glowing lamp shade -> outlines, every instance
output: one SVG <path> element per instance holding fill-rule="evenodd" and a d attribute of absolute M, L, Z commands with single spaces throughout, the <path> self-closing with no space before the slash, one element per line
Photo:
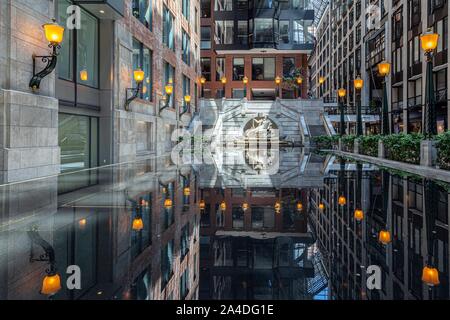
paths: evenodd
<path fill-rule="evenodd" d="M 378 67 L 378 73 L 381 75 L 379 76 L 386 77 L 390 72 L 390 67 L 391 67 L 389 62 L 383 61 L 384 62 L 380 62 L 377 67 Z"/>
<path fill-rule="evenodd" d="M 322 76 L 320 77 L 319 78 L 319 84 L 323 84 L 325 82 L 325 78 Z"/>
<path fill-rule="evenodd" d="M 420 36 L 421 44 L 422 49 L 426 52 L 430 52 L 436 49 L 438 42 L 439 38 L 439 34 L 435 33 L 432 32 L 432 30 L 428 30 L 428 31 Z"/>
<path fill-rule="evenodd" d="M 144 224 L 142 218 L 138 217 L 136 217 L 133 221 L 132 225 L 132 229 L 135 231 L 139 231 L 143 229 L 144 228 Z"/>
<path fill-rule="evenodd" d="M 359 209 L 355 209 L 354 214 L 354 216 L 355 220 L 360 221 L 362 221 L 364 218 L 364 214 L 363 210 Z"/>
<path fill-rule="evenodd" d="M 301 77 L 297 77 L 296 80 L 297 84 L 300 84 L 298 85 L 302 84 L 303 80 Z"/>
<path fill-rule="evenodd" d="M 391 241 L 391 236 L 389 231 L 385 230 L 380 230 L 378 238 L 379 242 L 385 245 L 390 243 Z"/>
<path fill-rule="evenodd" d="M 137 83 L 141 83 L 144 79 L 145 75 L 144 71 L 140 69 L 136 69 L 134 72 L 134 79 L 136 82 Z"/>
<path fill-rule="evenodd" d="M 173 204 L 171 199 L 167 198 L 168 199 L 165 199 L 164 203 L 164 207 L 167 209 L 173 208 L 172 207 Z"/>
<path fill-rule="evenodd" d="M 173 86 L 170 82 L 169 84 L 165 86 L 165 90 L 166 94 L 170 96 L 173 92 Z"/>
<path fill-rule="evenodd" d="M 346 205 L 346 197 L 342 195 L 341 196 L 340 195 L 338 199 L 338 203 L 341 207 L 342 206 Z"/>
<path fill-rule="evenodd" d="M 249 206 L 249 204 L 245 202 L 242 204 L 242 210 L 244 211 L 248 210 Z"/>
<path fill-rule="evenodd" d="M 226 77 L 222 77 L 220 80 L 223 85 L 225 85 L 227 82 L 227 78 Z"/>
<path fill-rule="evenodd" d="M 55 23 L 50 23 L 52 24 L 47 24 L 43 25 L 44 32 L 46 37 L 47 41 L 53 44 L 59 44 L 63 41 L 64 33 L 64 27 L 60 26 L 59 25 Z"/>
<path fill-rule="evenodd" d="M 325 209 L 325 205 L 323 203 L 319 203 L 319 207 L 318 205 L 319 210 L 323 211 Z"/>
<path fill-rule="evenodd" d="M 361 90 L 362 89 L 364 84 L 364 80 L 358 77 L 354 81 L 354 88 L 358 90 Z"/>
<path fill-rule="evenodd" d="M 204 210 L 206 205 L 204 200 L 202 200 L 204 199 L 200 200 L 199 205 L 200 210 Z"/>
<path fill-rule="evenodd" d="M 202 85 L 206 83 L 206 78 L 202 76 L 200 79 L 200 82 Z"/>
<path fill-rule="evenodd" d="M 278 75 L 275 79 L 275 82 L 278 86 L 282 81 L 281 76 L 280 78 Z"/>
<path fill-rule="evenodd" d="M 303 210 L 303 204 L 299 201 L 298 203 L 297 201 L 296 208 L 298 212 L 299 210 L 299 212 Z"/>
<path fill-rule="evenodd" d="M 191 192 L 189 187 L 185 187 L 183 190 L 184 197 L 185 196 L 190 196 L 190 194 Z"/>
<path fill-rule="evenodd" d="M 339 88 L 338 91 L 338 95 L 340 98 L 344 98 L 346 95 L 346 89 L 344 88 Z"/>
<path fill-rule="evenodd" d="M 242 80 L 242 81 L 244 85 L 248 84 L 248 77 L 244 76 Z"/>
<path fill-rule="evenodd" d="M 48 295 L 53 295 L 60 291 L 61 289 L 61 280 L 59 274 L 49 274 L 44 277 L 42 284 L 41 290 L 41 294 Z"/>
<path fill-rule="evenodd" d="M 439 277 L 439 273 L 437 269 L 433 267 L 427 266 L 426 265 L 423 269 L 422 274 L 422 281 L 429 286 L 435 286 L 440 284 Z"/>
<path fill-rule="evenodd" d="M 222 201 L 220 204 L 220 209 L 221 211 L 225 211 L 227 207 L 225 201 Z"/>
<path fill-rule="evenodd" d="M 85 228 L 87 224 L 87 220 L 84 218 L 80 220 L 79 219 L 78 224 L 80 229 L 84 229 Z"/>
<path fill-rule="evenodd" d="M 80 71 L 80 80 L 83 81 L 88 81 L 88 71 L 85 69 L 84 69 Z"/>
<path fill-rule="evenodd" d="M 190 95 L 186 95 L 185 97 L 184 95 L 184 100 L 186 103 L 190 103 L 191 101 L 191 96 Z"/>

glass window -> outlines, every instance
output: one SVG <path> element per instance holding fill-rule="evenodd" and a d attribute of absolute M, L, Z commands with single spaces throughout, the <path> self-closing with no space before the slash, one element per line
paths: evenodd
<path fill-rule="evenodd" d="M 187 19 L 189 19 L 190 15 L 190 0 L 182 0 L 182 12 L 183 16 Z"/>
<path fill-rule="evenodd" d="M 225 21 L 216 20 L 215 27 L 215 36 L 216 44 L 232 44 L 233 42 L 233 34 L 234 22 L 231 20 L 223 20 Z"/>
<path fill-rule="evenodd" d="M 211 16 L 211 0 L 201 0 L 201 17 L 204 18 L 210 18 Z"/>
<path fill-rule="evenodd" d="M 145 79 L 142 85 L 142 90 L 140 94 L 140 98 L 148 101 L 152 101 L 152 51 L 145 47 L 140 42 L 133 38 L 133 70 L 140 69 L 144 71 L 145 75 Z M 137 86 L 133 76 L 133 87 Z"/>
<path fill-rule="evenodd" d="M 77 81 L 78 83 L 94 87 L 98 87 L 98 33 L 98 20 L 81 8 L 81 29 L 75 30 L 66 30 L 59 57 L 58 70 L 58 76 L 63 79 L 73 81 L 74 79 L 72 68 L 74 60 L 74 50 L 77 58 Z M 68 16 L 66 10 L 72 3 L 66 0 L 58 0 L 58 17 L 60 25 L 64 25 Z M 73 40 L 76 31 L 77 41 L 75 48 Z"/>
<path fill-rule="evenodd" d="M 293 42 L 296 44 L 312 43 L 312 37 L 309 32 L 308 28 L 309 26 L 305 20 L 294 20 L 293 23 Z"/>
<path fill-rule="evenodd" d="M 232 89 L 232 97 L 234 98 L 241 99 L 245 97 L 244 94 L 244 89 Z"/>
<path fill-rule="evenodd" d="M 152 0 L 133 0 L 132 3 L 132 13 L 134 17 L 135 17 L 148 27 L 151 31 L 152 29 Z"/>
<path fill-rule="evenodd" d="M 211 81 L 211 58 L 201 58 L 201 72 L 203 77 L 205 77 L 206 81 Z"/>
<path fill-rule="evenodd" d="M 233 80 L 238 81 L 242 80 L 244 76 L 244 58 L 234 58 L 233 61 Z"/>
<path fill-rule="evenodd" d="M 174 43 L 174 32 L 173 27 L 174 23 L 174 17 L 166 6 L 164 6 L 163 19 L 163 43 L 170 49 L 174 51 L 175 50 Z"/>
<path fill-rule="evenodd" d="M 275 77 L 275 58 L 253 58 L 252 61 L 252 79 L 255 80 L 273 80 Z"/>
<path fill-rule="evenodd" d="M 170 95 L 169 106 L 174 107 L 174 103 L 175 89 L 175 80 L 174 82 L 175 76 L 175 69 L 172 65 L 167 62 L 164 62 L 164 77 L 165 75 L 164 82 L 164 86 L 168 85 L 169 83 L 172 84 L 173 88 L 173 92 L 171 96 Z"/>
<path fill-rule="evenodd" d="M 235 1 L 237 2 L 237 9 L 240 10 L 248 10 L 248 0 L 239 0 Z"/>
<path fill-rule="evenodd" d="M 201 41 L 200 48 L 203 49 L 211 49 L 211 28 L 209 27 L 201 27 Z"/>
<path fill-rule="evenodd" d="M 190 42 L 190 38 L 188 34 L 183 30 L 182 33 L 182 61 L 186 63 L 188 65 L 190 65 L 190 46 L 191 46 Z"/>
<path fill-rule="evenodd" d="M 225 58 L 219 57 L 217 58 L 216 59 L 216 81 L 220 81 L 222 77 L 226 76 L 225 75 Z"/>
<path fill-rule="evenodd" d="M 216 11 L 232 11 L 233 9 L 233 5 L 232 7 L 233 1 L 234 0 L 215 0 L 215 4 L 214 9 Z"/>
<path fill-rule="evenodd" d="M 280 42 L 283 43 L 289 43 L 290 39 L 289 38 L 289 20 L 282 20 L 279 22 L 279 26 Z"/>
<path fill-rule="evenodd" d="M 273 8 L 275 4 L 273 0 L 255 0 L 255 5 L 256 9 L 269 9 Z"/>
<path fill-rule="evenodd" d="M 172 238 L 167 244 L 161 251 L 161 269 L 162 279 L 161 287 L 163 290 L 171 278 L 173 274 L 174 252 L 174 241 Z"/>
<path fill-rule="evenodd" d="M 296 68 L 295 67 L 295 58 L 291 57 L 283 57 L 283 76 L 286 77 L 293 77 L 295 73 Z"/>
<path fill-rule="evenodd" d="M 265 19 L 255 19 L 254 22 L 254 33 L 255 41 L 256 43 L 273 42 L 274 31 L 273 28 L 273 19 L 269 19 L 263 18 Z"/>
<path fill-rule="evenodd" d="M 238 21 L 238 44 L 240 44 L 244 45 L 248 43 L 248 23 L 245 19 L 245 21 Z"/>

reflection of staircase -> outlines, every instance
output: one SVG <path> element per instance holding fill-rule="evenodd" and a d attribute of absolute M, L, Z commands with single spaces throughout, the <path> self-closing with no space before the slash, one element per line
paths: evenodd
<path fill-rule="evenodd" d="M 327 135 L 327 133 L 323 125 L 309 125 L 310 136 L 311 135 L 313 137 L 321 136 L 322 135 Z"/>
<path fill-rule="evenodd" d="M 325 268 L 322 255 L 315 245 L 308 249 L 312 252 L 310 257 L 312 261 L 314 269 L 314 278 L 308 278 L 307 292 L 313 297 L 317 295 L 323 291 L 328 285 L 328 275 Z"/>

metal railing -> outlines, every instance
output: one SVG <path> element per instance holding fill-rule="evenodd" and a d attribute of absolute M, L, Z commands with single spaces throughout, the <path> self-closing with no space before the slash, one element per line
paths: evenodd
<path fill-rule="evenodd" d="M 376 106 L 361 106 L 361 114 L 364 115 L 378 115 L 382 112 L 381 111 L 380 107 Z M 339 107 L 331 106 L 325 106 L 325 112 L 326 112 L 330 115 L 339 115 L 340 111 Z M 348 115 L 356 115 L 356 109 L 357 107 L 353 105 L 349 106 L 344 106 L 344 113 Z"/>

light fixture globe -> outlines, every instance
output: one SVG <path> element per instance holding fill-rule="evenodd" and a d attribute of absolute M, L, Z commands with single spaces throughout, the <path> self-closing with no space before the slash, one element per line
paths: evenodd
<path fill-rule="evenodd" d="M 378 238 L 379 242 L 385 245 L 389 244 L 391 241 L 391 236 L 389 231 L 385 230 L 381 230 L 379 233 Z"/>
<path fill-rule="evenodd" d="M 143 229 L 144 228 L 144 224 L 142 218 L 138 217 L 136 217 L 133 221 L 132 225 L 132 229 L 135 231 L 139 231 Z"/>
<path fill-rule="evenodd" d="M 436 286 L 440 284 L 439 277 L 439 272 L 436 268 L 429 266 L 425 266 L 422 271 L 422 281 L 429 286 Z"/>
<path fill-rule="evenodd" d="M 202 85 L 206 83 L 206 79 L 203 75 L 200 79 L 200 82 Z"/>
<path fill-rule="evenodd" d="M 296 205 L 296 208 L 298 212 L 301 212 L 303 209 L 303 205 L 299 200 Z"/>
<path fill-rule="evenodd" d="M 184 197 L 185 196 L 190 196 L 191 192 L 189 187 L 185 187 L 183 190 Z"/>
<path fill-rule="evenodd" d="M 362 89 L 364 84 L 364 80 L 359 77 L 358 76 L 355 80 L 354 78 L 354 87 L 356 90 L 360 90 Z"/>
<path fill-rule="evenodd" d="M 166 198 L 168 199 L 165 199 L 164 204 L 164 208 L 168 209 L 172 208 L 173 203 L 171 199 L 170 198 Z"/>
<path fill-rule="evenodd" d="M 144 81 L 145 74 L 143 70 L 139 69 L 135 69 L 133 73 L 134 73 L 134 79 L 136 83 L 140 83 Z"/>
<path fill-rule="evenodd" d="M 204 210 L 206 206 L 205 200 L 201 199 L 203 200 L 200 200 L 199 204 L 199 208 L 200 210 Z"/>
<path fill-rule="evenodd" d="M 227 79 L 224 75 L 220 80 L 223 85 L 225 85 L 227 83 Z"/>
<path fill-rule="evenodd" d="M 46 36 L 47 41 L 53 45 L 58 45 L 62 43 L 64 36 L 64 27 L 63 27 L 59 25 L 54 21 L 53 23 L 45 24 L 42 26 L 44 30 L 45 38 Z"/>
<path fill-rule="evenodd" d="M 276 213 L 280 213 L 281 211 L 281 202 L 277 200 L 275 203 L 274 208 L 274 209 Z"/>
<path fill-rule="evenodd" d="M 325 81 L 325 77 L 321 76 L 320 78 L 319 76 L 319 84 L 322 85 Z"/>
<path fill-rule="evenodd" d="M 190 103 L 191 101 L 191 96 L 190 95 L 186 95 L 184 96 L 184 100 L 186 103 Z"/>
<path fill-rule="evenodd" d="M 296 78 L 296 83 L 299 85 L 301 85 L 303 82 L 302 76 L 301 78 L 300 76 Z"/>
<path fill-rule="evenodd" d="M 88 71 L 85 69 L 84 69 L 80 71 L 80 80 L 86 82 L 84 81 L 88 81 Z"/>
<path fill-rule="evenodd" d="M 439 34 L 433 32 L 432 29 L 428 29 L 425 33 L 420 36 L 421 44 L 422 49 L 427 53 L 428 53 L 435 50 L 438 44 L 439 36 Z"/>
<path fill-rule="evenodd" d="M 227 207 L 225 201 L 222 201 L 220 204 L 220 209 L 221 211 L 225 211 Z"/>
<path fill-rule="evenodd" d="M 249 206 L 250 205 L 246 202 L 245 201 L 242 205 L 242 209 L 244 212 L 248 210 Z"/>
<path fill-rule="evenodd" d="M 277 85 L 281 84 L 282 80 L 282 78 L 278 76 L 275 78 L 275 84 Z"/>
<path fill-rule="evenodd" d="M 323 211 L 325 209 L 325 205 L 323 203 L 319 203 L 318 207 L 320 211 Z"/>
<path fill-rule="evenodd" d="M 346 94 L 346 89 L 344 88 L 339 88 L 337 92 L 338 92 L 338 96 L 341 98 L 345 98 Z"/>
<path fill-rule="evenodd" d="M 339 196 L 338 201 L 339 206 L 345 206 L 346 204 L 346 197 L 344 195 L 340 195 L 342 196 Z"/>
<path fill-rule="evenodd" d="M 49 274 L 44 277 L 40 293 L 44 295 L 53 295 L 60 291 L 61 289 L 61 279 L 59 275 L 60 274 L 55 273 L 53 274 Z"/>
<path fill-rule="evenodd" d="M 168 94 L 168 96 L 172 95 L 173 91 L 173 87 L 172 83 L 170 83 L 165 86 L 165 92 L 167 96 Z"/>
<path fill-rule="evenodd" d="M 362 221 L 364 218 L 364 213 L 362 209 L 355 209 L 354 214 L 354 216 L 355 220 L 360 221 Z"/>
<path fill-rule="evenodd" d="M 242 79 L 242 81 L 244 85 L 248 84 L 249 79 L 247 78 L 249 77 L 244 76 Z"/>
<path fill-rule="evenodd" d="M 391 66 L 389 62 L 385 61 L 381 61 L 377 66 L 379 75 L 383 77 L 385 77 L 389 75 Z"/>

